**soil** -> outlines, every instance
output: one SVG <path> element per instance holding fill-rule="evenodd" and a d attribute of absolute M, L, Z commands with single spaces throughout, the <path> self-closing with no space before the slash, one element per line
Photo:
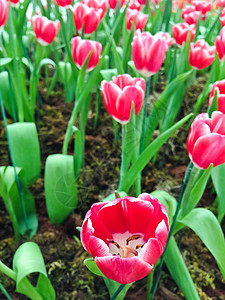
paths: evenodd
<path fill-rule="evenodd" d="M 100 107 L 100 116 L 97 128 L 94 129 L 95 106 L 93 101 L 90 108 L 85 144 L 85 166 L 78 181 L 79 191 L 79 201 L 74 213 L 60 226 L 53 225 L 49 221 L 46 209 L 44 190 L 44 167 L 47 156 L 56 153 L 61 153 L 63 140 L 66 129 L 73 107 L 73 103 L 65 103 L 61 85 L 47 98 L 45 85 L 40 83 L 39 92 L 43 101 L 37 112 L 37 123 L 41 152 L 41 177 L 32 187 L 31 191 L 35 199 L 39 225 L 37 233 L 31 240 L 38 244 L 42 252 L 46 265 L 48 275 L 56 292 L 57 300 L 110 299 L 102 278 L 94 275 L 83 264 L 84 259 L 90 257 L 84 250 L 79 239 L 79 233 L 75 227 L 82 225 L 82 220 L 92 203 L 99 201 L 116 190 L 118 182 L 119 174 L 121 146 L 113 143 L 113 130 L 111 117 L 106 111 L 102 100 Z M 162 147 L 155 162 L 150 162 L 143 172 L 142 181 L 142 192 L 151 192 L 155 190 L 165 190 L 177 198 L 189 160 L 186 150 L 186 141 L 189 129 L 185 125 Z M 186 228 L 181 243 L 181 251 L 197 289 L 201 299 L 225 299 L 225 283 L 214 259 L 198 237 L 190 230 Z M 19 245 L 28 239 L 22 238 L 19 244 L 14 240 L 14 234 L 9 216 L 1 199 L 0 204 L 0 257 L 5 264 L 11 267 L 13 255 Z M 176 285 L 165 266 L 164 270 L 155 299 L 164 299 L 168 300 L 185 299 L 182 293 Z M 198 95 L 202 90 L 206 80 L 204 76 L 197 78 L 196 82 L 187 92 L 178 119 L 191 112 Z M 145 287 L 148 279 L 144 278 L 131 286 L 125 299 L 146 299 L 147 288 Z M 3 121 L 0 121 L 1 165 L 6 166 L 11 165 Z M 15 283 L 0 273 L 0 281 L 8 292 L 13 300 L 20 299 L 26 299 L 26 297 L 15 292 Z M 212 187 L 210 183 L 199 205 L 211 209 L 216 213 L 214 202 L 215 196 L 210 193 Z M 162 78 L 161 83 L 156 86 L 156 90 L 150 98 L 151 103 L 155 101 L 165 85 Z M 69 153 L 73 154 L 73 140 L 69 146 Z M 225 221 L 221 225 L 225 233 Z M 6 299 L 0 293 L 0 300 Z M 12 122 L 9 116 L 8 123 Z"/>

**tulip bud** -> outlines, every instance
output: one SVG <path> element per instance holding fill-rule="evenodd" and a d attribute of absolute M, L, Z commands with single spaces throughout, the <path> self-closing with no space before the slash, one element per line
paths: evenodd
<path fill-rule="evenodd" d="M 83 40 L 79 37 L 75 37 L 71 40 L 72 46 L 72 53 L 74 61 L 77 67 L 80 69 L 84 63 L 90 52 L 92 51 L 87 67 L 86 72 L 88 72 L 94 69 L 98 63 L 102 48 L 102 46 L 99 42 L 88 40 Z"/>
<path fill-rule="evenodd" d="M 216 50 L 218 54 L 220 61 L 223 61 L 225 54 L 225 27 L 223 27 L 220 32 L 219 36 L 216 37 L 215 42 Z"/>
<path fill-rule="evenodd" d="M 35 33 L 37 40 L 41 45 L 46 46 L 50 44 L 54 39 L 60 27 L 60 23 L 57 19 L 57 21 L 53 21 L 49 20 L 45 17 L 35 15 L 32 19 L 33 29 Z"/>
<path fill-rule="evenodd" d="M 189 60 L 189 64 L 193 67 L 199 69 L 203 69 L 207 67 L 214 61 L 215 57 L 215 46 L 209 46 L 208 43 L 203 40 L 199 40 L 194 43 L 193 45 L 193 42 L 190 46 Z"/>
<path fill-rule="evenodd" d="M 200 12 L 195 10 L 195 7 L 193 6 L 190 6 L 183 8 L 181 13 L 182 18 L 186 23 L 190 25 L 194 24 L 196 25 L 198 21 L 200 14 Z"/>
<path fill-rule="evenodd" d="M 8 2 L 5 0 L 0 0 L 0 28 L 3 28 L 4 24 L 5 25 L 8 15 Z"/>
<path fill-rule="evenodd" d="M 172 29 L 173 35 L 174 38 L 177 44 L 181 46 L 181 45 L 187 41 L 188 34 L 190 31 L 190 40 L 191 42 L 194 38 L 196 30 L 196 28 L 194 24 L 190 25 L 186 23 L 177 23 L 179 24 L 175 24 Z"/>

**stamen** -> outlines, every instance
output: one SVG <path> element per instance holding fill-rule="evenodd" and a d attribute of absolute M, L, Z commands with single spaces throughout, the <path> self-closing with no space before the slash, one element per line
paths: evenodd
<path fill-rule="evenodd" d="M 126 245 L 128 245 L 130 241 L 139 239 L 140 237 L 141 239 L 141 235 L 133 235 L 126 240 Z"/>
<path fill-rule="evenodd" d="M 139 249 L 143 247 L 143 244 L 138 244 L 136 247 L 136 249 Z"/>
<path fill-rule="evenodd" d="M 113 244 L 119 249 L 120 249 L 120 245 L 116 242 L 113 240 L 107 239 L 108 242 Z"/>

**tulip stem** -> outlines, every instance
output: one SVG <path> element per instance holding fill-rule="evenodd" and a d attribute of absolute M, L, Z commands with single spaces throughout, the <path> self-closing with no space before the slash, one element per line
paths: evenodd
<path fill-rule="evenodd" d="M 127 284 L 121 284 L 115 293 L 110 299 L 111 300 L 115 300 L 119 294 L 123 289 L 126 285 Z"/>
<path fill-rule="evenodd" d="M 171 225 L 167 240 L 164 251 L 161 257 L 157 272 L 156 271 L 156 276 L 154 279 L 152 288 L 150 293 L 147 298 L 149 300 L 153 300 L 154 296 L 156 292 L 159 281 L 161 276 L 163 263 L 170 239 L 172 236 L 173 235 L 173 231 L 176 221 L 180 208 L 183 196 L 187 185 L 190 178 L 193 167 L 194 166 L 192 162 L 190 162 L 186 170 L 186 172 L 184 178 L 183 183 L 179 197 L 175 213 L 173 217 L 172 225 Z"/>

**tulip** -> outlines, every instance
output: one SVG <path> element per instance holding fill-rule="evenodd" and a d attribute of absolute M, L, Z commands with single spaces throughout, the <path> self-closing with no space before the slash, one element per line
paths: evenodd
<path fill-rule="evenodd" d="M 106 12 L 108 4 L 108 1 L 106 0 L 82 0 L 82 3 L 86 4 L 89 8 L 92 8 L 99 11 L 100 13 L 100 18 L 102 19 L 104 16 Z"/>
<path fill-rule="evenodd" d="M 143 278 L 148 275 L 164 250 L 169 230 L 168 218 L 166 208 L 155 198 L 148 194 L 141 194 L 138 198 L 128 197 L 121 198 L 108 202 L 95 203 L 87 213 L 82 226 L 81 235 L 81 241 L 84 247 L 93 257 L 97 265 L 105 276 L 122 284 L 127 284 Z"/>
<path fill-rule="evenodd" d="M 135 22 L 135 28 L 136 30 L 139 29 L 142 31 L 146 24 L 148 19 L 148 15 L 146 15 L 141 12 L 137 10 L 130 9 L 128 8 L 126 12 L 126 20 L 127 30 L 130 31 L 131 31 L 132 27 L 132 23 Z"/>
<path fill-rule="evenodd" d="M 141 9 L 141 4 L 137 1 L 139 0 L 131 0 L 128 5 L 128 8 L 131 9 L 132 9 L 140 11 Z"/>
<path fill-rule="evenodd" d="M 91 51 L 92 51 L 87 67 L 86 72 L 88 72 L 94 69 L 98 63 L 99 62 L 99 58 L 102 50 L 102 46 L 99 42 L 95 41 L 87 40 L 83 40 L 79 37 L 75 37 L 71 40 L 72 46 L 72 55 L 75 63 L 78 68 L 81 69 L 81 68 L 88 56 Z"/>
<path fill-rule="evenodd" d="M 187 41 L 188 34 L 190 31 L 190 40 L 191 42 L 194 38 L 196 29 L 194 24 L 190 25 L 186 23 L 179 23 L 175 25 L 174 25 L 172 29 L 173 35 L 173 36 L 175 40 L 178 45 L 181 45 Z"/>
<path fill-rule="evenodd" d="M 45 17 L 41 16 L 34 16 L 32 19 L 33 29 L 35 33 L 37 40 L 41 45 L 45 46 L 51 44 L 54 39 L 60 27 L 60 23 L 58 20 L 54 22 L 54 21 L 49 20 Z"/>
<path fill-rule="evenodd" d="M 135 115 L 137 115 L 141 108 L 144 99 L 145 91 L 145 80 L 142 78 L 132 78 L 129 74 L 124 74 L 117 77 L 117 78 L 113 77 L 112 81 L 108 82 L 104 79 L 101 83 L 101 91 L 106 108 L 110 115 L 118 122 L 125 124 L 129 122 L 132 106 L 132 102 L 134 105 Z"/>
<path fill-rule="evenodd" d="M 218 54 L 220 60 L 221 62 L 224 58 L 225 54 L 225 27 L 223 27 L 220 32 L 219 36 L 216 37 L 215 42 L 216 50 Z"/>
<path fill-rule="evenodd" d="M 12 6 L 16 6 L 17 4 L 18 2 L 19 4 L 19 0 L 9 0 L 9 2 L 10 2 Z"/>
<path fill-rule="evenodd" d="M 82 3 L 77 3 L 72 10 L 76 29 L 80 35 L 82 32 L 82 26 L 84 31 L 84 35 L 89 35 L 96 30 L 101 20 L 101 18 L 102 10 L 100 9 L 98 10 L 93 8 L 89 8 L 86 4 Z"/>
<path fill-rule="evenodd" d="M 191 43 L 190 48 L 189 59 L 189 63 L 191 66 L 200 70 L 205 68 L 207 67 L 214 61 L 215 57 L 215 46 L 209 46 L 208 43 L 203 40 L 199 40 L 194 43 L 195 44 Z"/>
<path fill-rule="evenodd" d="M 200 12 L 195 10 L 195 7 L 193 6 L 189 6 L 184 8 L 183 7 L 181 14 L 182 12 L 182 18 L 186 23 L 190 25 L 194 24 L 196 25 L 198 21 L 200 14 Z"/>
<path fill-rule="evenodd" d="M 203 113 L 197 116 L 193 122 L 191 126 L 190 132 L 187 141 L 187 151 L 190 158 L 195 166 L 201 169 L 207 169 L 211 163 L 215 167 L 225 162 L 225 114 L 218 111 L 213 111 L 212 115 L 210 119 L 207 113 Z"/>
<path fill-rule="evenodd" d="M 194 2 L 193 0 L 193 4 L 196 10 L 202 13 L 202 15 L 204 15 L 212 9 L 212 2 L 210 2 L 199 0 L 195 0 Z"/>
<path fill-rule="evenodd" d="M 139 73 L 146 77 L 148 77 L 158 72 L 159 68 L 162 66 L 167 48 L 167 46 L 164 38 L 153 36 L 148 32 L 141 33 L 139 29 L 134 38 L 132 45 L 132 57 L 135 66 Z"/>
<path fill-rule="evenodd" d="M 164 39 L 166 43 L 166 50 L 168 50 L 172 44 L 173 42 L 173 40 L 168 32 L 157 32 L 155 35 L 155 37 Z"/>
<path fill-rule="evenodd" d="M 218 110 L 222 112 L 223 113 L 225 113 L 225 80 L 221 80 L 223 81 L 218 81 L 214 83 L 212 89 L 210 93 L 209 101 L 209 105 L 210 107 L 213 101 L 215 92 L 217 91 L 218 106 Z"/>
<path fill-rule="evenodd" d="M 109 4 L 110 8 L 114 10 L 118 4 L 119 3 L 120 3 L 120 7 L 121 7 L 125 4 L 125 0 L 109 0 Z"/>
<path fill-rule="evenodd" d="M 55 0 L 58 6 L 67 8 L 72 4 L 72 0 Z"/>
<path fill-rule="evenodd" d="M 222 26 L 225 26 L 225 8 L 224 7 L 221 13 L 220 18 L 220 19 Z"/>
<path fill-rule="evenodd" d="M 3 28 L 4 24 L 5 25 L 8 15 L 8 2 L 5 0 L 0 0 L 0 28 Z"/>

